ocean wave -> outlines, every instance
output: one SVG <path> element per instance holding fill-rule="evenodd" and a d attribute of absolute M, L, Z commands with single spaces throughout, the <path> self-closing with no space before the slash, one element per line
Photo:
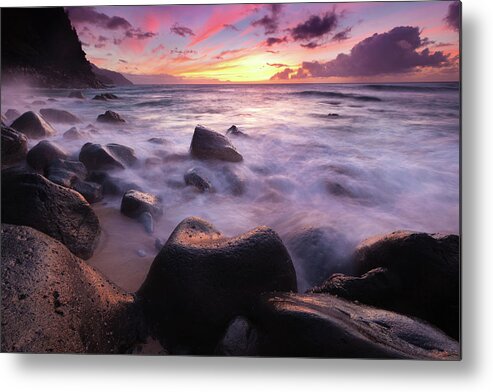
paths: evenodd
<path fill-rule="evenodd" d="M 158 107 L 169 106 L 173 105 L 174 101 L 175 100 L 169 99 L 156 99 L 158 100 L 146 101 L 135 104 L 135 106 L 140 107 Z"/>
<path fill-rule="evenodd" d="M 423 86 L 417 85 L 389 85 L 371 84 L 363 86 L 364 88 L 369 89 L 376 91 L 384 91 L 407 92 L 429 92 L 452 91 L 456 91 L 460 88 L 458 84 L 446 84 L 438 86 L 436 85 Z"/>
<path fill-rule="evenodd" d="M 352 94 L 336 92 L 323 91 L 313 90 L 308 90 L 304 91 L 298 92 L 293 93 L 298 95 L 313 96 L 317 96 L 333 98 L 348 99 L 367 102 L 380 102 L 383 100 L 380 98 L 375 96 L 363 95 Z"/>

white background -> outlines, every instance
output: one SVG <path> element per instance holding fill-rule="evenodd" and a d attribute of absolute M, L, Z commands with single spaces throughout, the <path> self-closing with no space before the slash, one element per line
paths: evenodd
<path fill-rule="evenodd" d="M 258 390 L 283 391 L 390 391 L 480 391 L 493 390 L 493 291 L 493 259 L 489 248 L 493 246 L 492 230 L 493 182 L 493 131 L 490 119 L 493 114 L 492 57 L 493 22 L 492 1 L 482 0 L 463 0 L 463 144 L 462 148 L 463 168 L 462 240 L 463 248 L 463 361 L 453 363 L 431 362 L 348 360 L 267 359 L 100 356 L 66 355 L 28 355 L 0 354 L 0 384 L 3 391 L 52 391 L 59 390 L 91 392 L 96 390 L 121 391 L 203 390 L 224 391 L 229 390 L 254 392 Z M 151 1 L 122 0 L 112 1 L 46 1 L 0 0 L 0 6 L 119 4 L 163 4 L 171 0 Z M 206 3 L 198 0 L 182 0 L 183 3 Z"/>

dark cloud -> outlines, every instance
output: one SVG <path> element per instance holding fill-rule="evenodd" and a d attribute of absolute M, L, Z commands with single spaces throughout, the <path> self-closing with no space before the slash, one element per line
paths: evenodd
<path fill-rule="evenodd" d="M 285 68 L 284 70 L 277 73 L 270 78 L 272 80 L 286 80 L 290 79 L 290 74 L 291 74 L 295 71 L 290 68 Z"/>
<path fill-rule="evenodd" d="M 434 46 L 436 48 L 440 48 L 453 46 L 453 44 L 451 43 L 437 42 L 439 43 L 434 43 L 433 47 Z"/>
<path fill-rule="evenodd" d="M 280 52 L 279 50 L 266 50 L 266 52 L 276 54 Z"/>
<path fill-rule="evenodd" d="M 102 43 L 97 43 L 93 45 L 95 46 L 93 47 L 100 49 L 98 48 L 102 48 L 106 47 L 106 44 Z"/>
<path fill-rule="evenodd" d="M 222 26 L 226 29 L 230 29 L 238 32 L 240 31 L 235 25 L 231 24 L 225 24 Z"/>
<path fill-rule="evenodd" d="M 127 30 L 125 34 L 126 38 L 133 38 L 141 40 L 155 37 L 158 34 L 151 32 L 145 32 L 143 31 L 139 28 L 133 29 L 135 28 L 130 28 L 132 29 Z"/>
<path fill-rule="evenodd" d="M 322 46 L 323 45 L 316 42 L 310 42 L 306 44 L 301 44 L 301 46 L 305 48 L 312 49 L 316 48 L 320 46 Z"/>
<path fill-rule="evenodd" d="M 269 14 L 264 16 L 261 18 L 252 22 L 251 25 L 254 26 L 260 26 L 264 28 L 266 35 L 273 34 L 277 32 L 279 27 L 279 22 L 281 11 L 284 5 L 280 4 L 269 4 L 265 6 L 268 8 Z"/>
<path fill-rule="evenodd" d="M 452 29 L 456 31 L 459 31 L 460 27 L 461 11 L 461 6 L 460 2 L 457 1 L 450 4 L 448 8 L 448 12 L 444 20 L 448 26 Z"/>
<path fill-rule="evenodd" d="M 98 41 L 100 42 L 104 42 L 108 41 L 108 38 L 104 36 L 99 35 L 101 36 L 98 37 Z"/>
<path fill-rule="evenodd" d="M 350 37 L 349 35 L 352 29 L 352 27 L 348 27 L 336 33 L 335 32 L 334 36 L 330 39 L 335 42 L 340 42 L 349 39 Z"/>
<path fill-rule="evenodd" d="M 181 26 L 176 23 L 170 28 L 170 30 L 171 32 L 177 35 L 184 37 L 189 36 L 193 36 L 195 35 L 193 31 L 189 28 L 184 26 Z"/>
<path fill-rule="evenodd" d="M 91 45 L 89 43 L 81 41 L 81 45 L 85 47 L 89 47 Z"/>
<path fill-rule="evenodd" d="M 172 54 L 185 55 L 192 54 L 196 54 L 197 52 L 196 50 L 188 49 L 184 50 L 180 50 L 176 48 L 175 49 L 171 49 L 170 52 Z"/>
<path fill-rule="evenodd" d="M 287 64 L 277 63 L 267 63 L 268 66 L 270 66 L 278 68 L 287 67 Z"/>
<path fill-rule="evenodd" d="M 282 43 L 289 41 L 288 40 L 286 36 L 281 38 L 275 37 L 271 37 L 267 38 L 264 42 L 264 44 L 270 47 L 271 46 Z"/>
<path fill-rule="evenodd" d="M 323 16 L 315 15 L 310 16 L 306 21 L 299 24 L 291 30 L 291 35 L 294 40 L 299 41 L 305 41 L 314 39 L 322 37 L 333 31 L 338 25 L 339 17 L 334 11 L 324 14 Z"/>
<path fill-rule="evenodd" d="M 127 61 L 123 59 L 119 59 L 119 62 L 127 64 L 128 62 Z"/>
<path fill-rule="evenodd" d="M 94 7 L 72 7 L 68 9 L 69 17 L 74 24 L 83 23 L 92 24 L 104 28 L 112 30 L 123 29 L 128 29 L 133 26 L 125 19 L 119 16 L 115 16 L 111 17 L 103 13 L 95 11 Z"/>
<path fill-rule="evenodd" d="M 372 35 L 357 44 L 351 49 L 350 54 L 339 54 L 334 60 L 326 62 L 302 62 L 302 74 L 308 74 L 313 77 L 330 77 L 371 76 L 385 74 L 398 74 L 418 69 L 422 67 L 443 67 L 449 65 L 449 56 L 440 51 L 432 52 L 427 48 L 423 49 L 423 44 L 427 41 L 420 37 L 420 31 L 418 27 L 397 27 L 385 33 Z"/>

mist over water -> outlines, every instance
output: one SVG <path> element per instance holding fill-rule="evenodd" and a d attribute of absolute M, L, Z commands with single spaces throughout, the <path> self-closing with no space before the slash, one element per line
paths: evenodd
<path fill-rule="evenodd" d="M 156 238 L 165 241 L 179 222 L 186 217 L 195 215 L 210 221 L 225 235 L 233 236 L 262 225 L 270 226 L 279 233 L 294 259 L 301 291 L 328 277 L 324 273 L 345 260 L 359 241 L 369 236 L 400 229 L 430 232 L 459 232 L 459 121 L 460 97 L 458 84 L 359 85 L 304 84 L 300 85 L 203 85 L 136 86 L 103 90 L 115 94 L 122 99 L 100 102 L 90 99 L 102 90 L 84 90 L 85 100 L 67 98 L 69 90 L 2 91 L 2 113 L 11 108 L 21 112 L 46 108 L 65 109 L 75 114 L 84 121 L 76 127 L 82 131 L 91 123 L 98 129 L 81 140 L 70 141 L 61 137 L 70 126 L 53 123 L 58 134 L 52 138 L 76 158 L 83 143 L 120 143 L 135 149 L 140 164 L 111 174 L 162 198 L 165 211 L 164 217 L 156 223 L 154 234 L 147 234 L 141 224 L 119 214 L 121 198 L 109 197 L 94 205 L 102 224 L 103 235 L 95 255 L 88 261 L 122 287 L 133 291 L 139 287 L 157 251 L 154 244 Z M 196 124 L 201 124 L 222 133 L 235 123 L 249 137 L 231 136 L 230 139 L 245 159 L 240 163 L 194 160 L 187 154 Z M 208 177 L 216 192 L 198 193 L 193 187 L 185 187 L 183 176 L 191 168 L 197 168 Z M 97 123 L 95 118 L 106 110 L 114 110 L 124 117 L 128 123 L 116 126 Z M 38 142 L 30 140 L 30 148 Z M 40 100 L 46 103 L 32 104 Z"/>

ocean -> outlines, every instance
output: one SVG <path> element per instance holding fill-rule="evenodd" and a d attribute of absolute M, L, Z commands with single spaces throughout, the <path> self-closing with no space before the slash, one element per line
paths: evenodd
<path fill-rule="evenodd" d="M 147 234 L 141 224 L 121 215 L 119 211 L 121 197 L 108 197 L 93 206 L 101 220 L 103 235 L 94 256 L 88 261 L 113 281 L 129 291 L 140 286 L 157 252 L 156 238 L 164 242 L 179 222 L 187 216 L 198 216 L 212 222 L 224 235 L 235 236 L 263 224 L 276 230 L 290 251 L 297 271 L 300 291 L 319 283 L 331 273 L 350 268 L 347 263 L 356 244 L 367 237 L 397 230 L 459 233 L 459 216 L 460 92 L 458 83 L 428 83 L 423 84 L 339 84 L 239 85 L 158 85 L 119 87 L 104 90 L 118 95 L 119 100 L 99 101 L 90 99 L 102 90 L 84 90 L 85 100 L 67 99 L 69 90 L 2 90 L 2 113 L 13 107 L 21 112 L 48 107 L 71 111 L 84 121 L 76 127 L 83 131 L 92 123 L 97 129 L 80 140 L 66 140 L 62 135 L 71 126 L 52 124 L 58 133 L 53 138 L 76 159 L 83 143 L 120 143 L 134 148 L 139 159 L 138 165 L 112 174 L 140 189 L 161 196 L 165 210 L 164 217 L 156 222 L 153 234 Z M 193 160 L 188 152 L 194 129 L 198 123 L 224 134 L 230 126 L 235 125 L 248 136 L 231 136 L 230 140 L 245 159 L 240 163 Z M 183 176 L 190 168 L 199 168 L 214 186 L 214 192 L 199 193 L 193 187 L 185 187 Z M 96 122 L 97 116 L 107 110 L 117 111 L 128 122 L 120 126 L 106 125 Z"/>

